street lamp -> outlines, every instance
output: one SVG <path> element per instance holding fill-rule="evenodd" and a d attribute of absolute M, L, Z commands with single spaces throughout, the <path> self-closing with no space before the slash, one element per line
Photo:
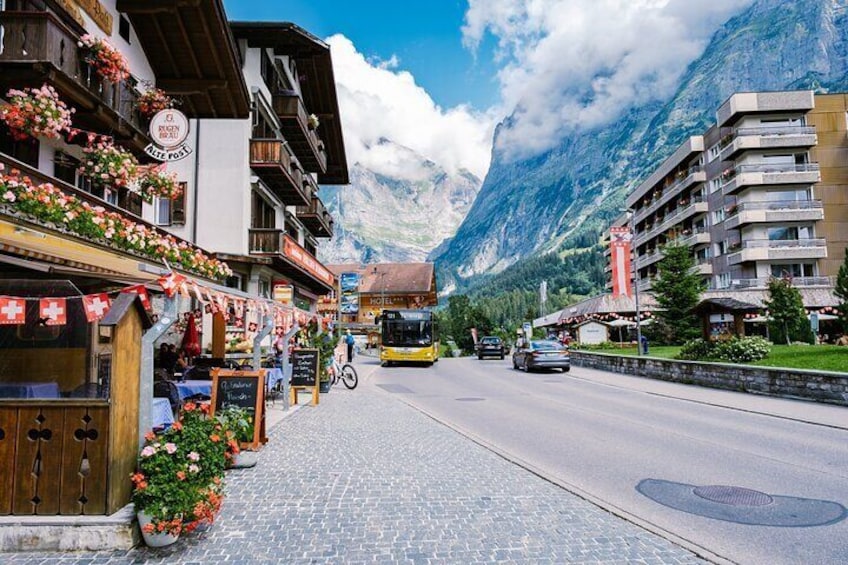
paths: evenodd
<path fill-rule="evenodd" d="M 637 340 L 637 356 L 643 355 L 642 348 L 641 320 L 639 294 L 639 275 L 636 263 L 637 255 L 635 247 L 635 243 L 631 247 L 632 261 L 632 277 L 634 294 Z M 635 242 L 635 237 L 636 232 L 634 219 L 636 211 L 631 208 L 627 208 L 626 211 L 628 215 L 628 226 L 630 229 L 631 241 Z"/>
<path fill-rule="evenodd" d="M 381 289 L 380 312 L 381 318 L 385 307 L 385 286 L 383 280 L 386 274 L 385 272 L 379 272 L 376 264 L 373 268 L 372 273 L 375 277 L 379 275 L 380 287 Z"/>

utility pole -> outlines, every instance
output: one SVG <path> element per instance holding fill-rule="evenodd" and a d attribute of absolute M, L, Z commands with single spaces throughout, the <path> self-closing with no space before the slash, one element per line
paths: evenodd
<path fill-rule="evenodd" d="M 637 341 L 637 356 L 643 355 L 642 348 L 641 317 L 639 295 L 639 274 L 636 262 L 637 257 L 635 245 L 631 245 L 630 254 L 631 252 L 631 268 L 634 294 Z M 628 218 L 628 222 L 630 229 L 631 241 L 635 241 L 635 223 L 633 220 L 635 216 L 635 211 L 631 208 L 627 208 Z"/>

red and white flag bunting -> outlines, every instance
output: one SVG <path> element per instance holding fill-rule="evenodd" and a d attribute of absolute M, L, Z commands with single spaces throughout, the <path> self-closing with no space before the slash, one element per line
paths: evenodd
<path fill-rule="evenodd" d="M 0 296 L 0 325 L 13 325 L 24 324 L 26 319 L 26 300 L 22 298 L 10 297 L 4 297 Z"/>
<path fill-rule="evenodd" d="M 148 291 L 144 285 L 133 285 L 135 286 L 128 287 L 122 290 L 121 293 L 134 293 L 138 295 L 145 310 L 150 311 L 152 307 L 150 300 Z"/>
<path fill-rule="evenodd" d="M 182 283 L 186 280 L 185 276 L 172 272 L 165 276 L 159 278 L 158 281 L 166 295 L 170 298 L 174 296 L 179 289 Z"/>
<path fill-rule="evenodd" d="M 51 326 L 54 325 L 63 325 L 67 324 L 67 302 L 65 298 L 43 298 L 39 300 L 39 318 L 44 321 L 45 325 Z"/>
<path fill-rule="evenodd" d="M 85 314 L 88 321 L 93 322 L 103 318 L 111 305 L 111 301 L 107 293 L 99 293 L 98 294 L 86 295 L 82 297 Z"/>

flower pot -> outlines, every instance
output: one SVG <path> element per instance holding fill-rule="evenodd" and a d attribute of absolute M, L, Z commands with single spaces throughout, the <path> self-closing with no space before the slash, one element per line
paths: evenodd
<path fill-rule="evenodd" d="M 165 533 L 149 533 L 145 531 L 145 526 L 151 524 L 152 518 L 143 512 L 137 512 L 137 518 L 143 539 L 146 545 L 150 547 L 165 547 L 173 544 L 177 542 L 179 538 L 179 534 Z"/>
<path fill-rule="evenodd" d="M 319 385 L 319 392 L 322 393 L 327 393 L 330 391 L 331 385 L 330 381 L 321 381 Z"/>

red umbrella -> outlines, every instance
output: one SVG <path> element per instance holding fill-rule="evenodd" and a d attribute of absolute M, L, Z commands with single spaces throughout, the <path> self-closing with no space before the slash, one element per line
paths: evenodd
<path fill-rule="evenodd" d="M 189 357 L 194 357 L 200 354 L 201 350 L 197 328 L 196 328 L 194 316 L 190 314 L 187 319 L 186 329 L 182 340 L 181 347 Z"/>

